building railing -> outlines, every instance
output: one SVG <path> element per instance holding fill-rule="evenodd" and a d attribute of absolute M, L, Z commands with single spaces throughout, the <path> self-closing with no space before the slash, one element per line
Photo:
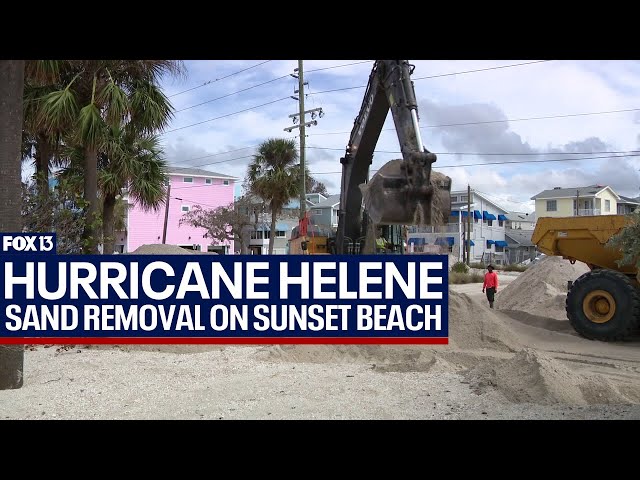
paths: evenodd
<path fill-rule="evenodd" d="M 578 209 L 577 214 L 579 216 L 590 216 L 601 215 L 601 209 Z"/>
<path fill-rule="evenodd" d="M 451 224 L 436 226 L 408 226 L 408 233 L 455 233 L 460 231 L 460 227 L 464 231 L 467 227 L 466 223 L 461 226 L 457 223 L 451 223 Z M 473 231 L 473 222 L 472 224 L 471 231 Z"/>

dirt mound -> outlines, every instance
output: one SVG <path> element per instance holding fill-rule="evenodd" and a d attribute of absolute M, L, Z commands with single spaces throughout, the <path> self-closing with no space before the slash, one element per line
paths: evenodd
<path fill-rule="evenodd" d="M 462 351 L 473 350 L 485 350 L 504 352 L 516 352 L 519 348 L 519 344 L 514 334 L 497 319 L 495 315 L 484 306 L 474 305 L 468 295 L 449 291 L 449 346 L 415 345 L 276 345 L 264 347 L 258 354 L 261 359 L 271 361 L 314 363 L 366 363 L 374 365 L 379 371 L 458 371 L 469 362 L 466 357 L 458 361 L 457 357 Z"/>
<path fill-rule="evenodd" d="M 500 310 L 521 311 L 533 315 L 561 320 L 566 320 L 565 303 L 568 280 L 574 281 L 583 274 L 590 270 L 583 262 L 577 262 L 573 265 L 567 260 L 554 256 L 548 256 L 531 266 L 497 294 L 496 299 L 496 304 Z"/>
<path fill-rule="evenodd" d="M 450 343 L 459 349 L 465 350 L 490 349 L 495 351 L 512 352 L 519 350 L 520 343 L 514 333 L 495 316 L 494 312 L 484 305 L 475 304 L 468 295 L 449 290 L 449 333 Z"/>
<path fill-rule="evenodd" d="M 490 388 L 495 388 L 510 401 L 516 403 L 559 404 L 587 405 L 592 404 L 616 404 L 635 403 L 631 399 L 624 395 L 606 378 L 598 374 L 586 375 L 570 370 L 552 357 L 530 349 L 524 349 L 509 360 L 487 359 L 465 373 L 472 388 L 478 394 L 482 394 Z"/>
<path fill-rule="evenodd" d="M 207 252 L 193 251 L 187 250 L 176 245 L 158 244 L 147 244 L 139 246 L 135 251 L 129 253 L 134 254 L 166 255 L 178 255 L 201 254 L 210 254 L 213 252 Z"/>

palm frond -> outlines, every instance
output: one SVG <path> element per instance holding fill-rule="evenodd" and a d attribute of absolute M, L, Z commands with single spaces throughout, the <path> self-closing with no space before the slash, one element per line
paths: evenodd
<path fill-rule="evenodd" d="M 119 126 L 128 114 L 129 106 L 127 95 L 117 84 L 112 81 L 108 81 L 103 88 L 98 94 L 96 100 L 98 104 L 104 106 L 106 115 L 105 117 L 107 124 L 114 126 Z"/>
<path fill-rule="evenodd" d="M 131 114 L 131 122 L 133 127 L 142 133 L 153 133 L 163 129 L 168 126 L 173 116 L 173 107 L 167 96 L 155 85 L 149 82 L 140 81 L 135 83 L 134 87 L 130 96 Z"/>
<path fill-rule="evenodd" d="M 65 129 L 74 122 L 78 113 L 78 104 L 73 90 L 67 88 L 54 91 L 47 94 L 42 98 L 37 111 L 37 117 L 35 121 L 40 127 L 50 132 L 60 131 Z"/>
<path fill-rule="evenodd" d="M 25 62 L 25 80 L 30 83 L 41 85 L 54 84 L 59 80 L 63 61 L 59 60 L 29 60 Z"/>
<path fill-rule="evenodd" d="M 93 148 L 98 148 L 105 140 L 107 133 L 107 126 L 104 121 L 97 106 L 93 103 L 92 103 L 82 108 L 79 113 L 78 118 L 79 135 L 82 143 L 85 146 Z"/>

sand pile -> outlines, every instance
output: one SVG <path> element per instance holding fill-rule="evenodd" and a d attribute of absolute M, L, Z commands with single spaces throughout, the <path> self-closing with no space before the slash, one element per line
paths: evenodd
<path fill-rule="evenodd" d="M 190 251 L 175 245 L 159 244 L 147 244 L 139 246 L 135 251 L 129 253 L 134 254 L 166 255 L 174 255 L 205 254 L 209 254 L 213 253 L 211 252 Z"/>
<path fill-rule="evenodd" d="M 558 361 L 547 355 L 530 349 L 524 349 L 509 360 L 485 360 L 467 372 L 466 376 L 473 390 L 480 395 L 490 388 L 496 389 L 510 401 L 516 403 L 556 404 L 560 403 L 577 405 L 598 404 L 614 404 L 635 403 L 631 399 L 624 395 L 609 381 L 605 377 L 596 374 L 586 375 L 570 370 Z"/>
<path fill-rule="evenodd" d="M 468 295 L 449 290 L 449 331 L 450 344 L 461 350 L 467 350 L 490 349 L 496 351 L 513 352 L 519 349 L 520 344 L 513 332 L 495 316 L 494 312 L 483 304 L 474 303 Z"/>
<path fill-rule="evenodd" d="M 554 256 L 548 256 L 531 266 L 496 295 L 496 304 L 500 310 L 520 311 L 532 315 L 560 320 L 566 320 L 565 303 L 567 291 L 567 284 L 569 280 L 574 281 L 583 274 L 590 270 L 583 262 L 577 262 L 573 265 L 567 260 Z"/>
<path fill-rule="evenodd" d="M 474 305 L 468 295 L 450 291 L 449 296 L 449 345 L 278 345 L 266 346 L 257 355 L 261 360 L 309 363 L 370 363 L 375 369 L 385 371 L 460 371 L 468 364 L 469 358 L 457 358 L 460 352 L 486 350 L 504 352 L 516 352 L 519 348 L 519 342 L 513 333 L 497 319 L 489 309 L 483 306 Z"/>

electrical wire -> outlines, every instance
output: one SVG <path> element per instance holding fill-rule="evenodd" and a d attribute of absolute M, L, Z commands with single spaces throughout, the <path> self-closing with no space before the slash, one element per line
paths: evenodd
<path fill-rule="evenodd" d="M 275 81 L 290 77 L 290 73 L 282 76 L 242 89 L 222 96 L 180 109 L 174 112 L 177 113 L 191 109 L 200 106 L 235 95 L 249 90 L 275 82 Z M 370 62 L 368 61 L 361 61 L 363 62 L 358 62 L 315 69 L 307 70 L 304 71 L 305 75 L 307 73 L 339 68 Z M 242 71 L 246 71 L 246 69 Z"/>
<path fill-rule="evenodd" d="M 537 63 L 548 62 L 552 60 L 542 60 L 540 61 L 536 61 L 514 64 L 492 67 L 485 68 L 481 69 L 447 73 L 430 76 L 420 77 L 414 78 L 411 80 L 420 80 L 450 76 L 466 74 L 486 71 L 500 69 L 516 67 Z M 367 88 L 367 85 L 363 85 L 361 86 L 357 86 L 340 88 L 321 91 L 313 93 L 316 95 L 327 93 L 331 93 L 340 91 L 344 91 L 363 88 Z"/>
<path fill-rule="evenodd" d="M 180 92 L 173 94 L 167 96 L 169 97 L 173 97 L 205 86 L 222 80 L 236 75 L 257 67 L 263 65 L 272 61 L 273 60 L 268 60 L 244 69 L 237 71 L 233 73 L 220 78 L 213 79 L 206 82 L 198 86 L 193 87 Z"/>
<path fill-rule="evenodd" d="M 640 111 L 640 108 L 634 108 L 630 109 L 623 109 L 606 111 L 592 112 L 587 112 L 571 114 L 554 115 L 533 117 L 483 121 L 445 124 L 427 125 L 418 127 L 421 129 L 428 128 L 435 128 L 459 126 L 466 126 L 499 123 L 537 120 L 563 118 L 609 114 L 624 113 Z M 343 131 L 341 132 L 333 132 L 310 134 L 308 135 L 323 135 L 350 134 L 352 131 Z M 388 128 L 381 131 L 395 131 L 395 128 Z"/>
<path fill-rule="evenodd" d="M 592 157 L 576 158 L 549 159 L 543 160 L 520 160 L 497 162 L 491 162 L 473 163 L 454 165 L 434 165 L 434 169 L 452 168 L 456 168 L 474 166 L 497 165 L 514 164 L 526 164 L 524 163 L 532 164 L 539 163 L 558 162 L 581 161 L 599 159 L 630 158 L 628 157 L 639 157 L 640 153 L 636 154 L 630 154 L 610 156 L 609 155 Z M 341 174 L 340 170 L 335 172 L 311 172 L 311 174 L 316 175 Z M 370 170 L 370 172 L 375 172 L 379 170 Z"/>
<path fill-rule="evenodd" d="M 258 108 L 262 107 L 279 102 L 285 100 L 289 100 L 291 97 L 284 97 L 266 103 L 254 106 L 238 111 L 227 114 L 192 124 L 165 131 L 162 135 L 199 125 L 206 123 L 235 115 Z"/>

